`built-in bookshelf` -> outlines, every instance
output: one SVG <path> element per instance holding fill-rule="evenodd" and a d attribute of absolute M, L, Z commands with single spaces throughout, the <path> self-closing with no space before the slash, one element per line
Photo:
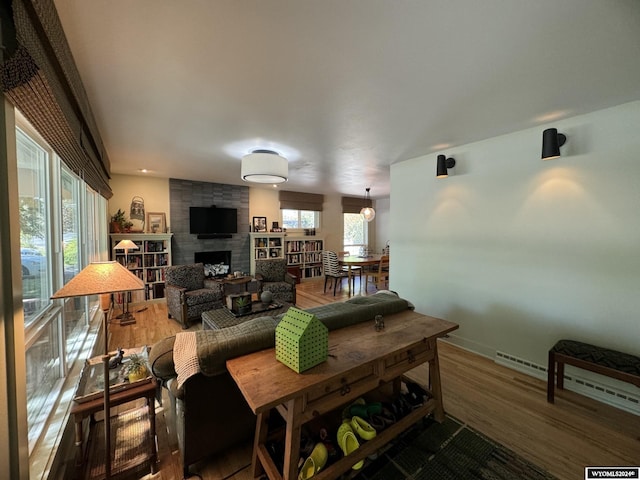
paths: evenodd
<path fill-rule="evenodd" d="M 324 240 L 320 238 L 311 236 L 291 237 L 283 233 L 251 233 L 251 274 L 255 275 L 255 265 L 257 260 L 272 258 L 286 258 L 287 267 L 296 271 L 301 280 L 322 276 L 322 253 L 324 246 Z"/>
<path fill-rule="evenodd" d="M 255 275 L 255 264 L 256 260 L 271 258 L 284 258 L 284 233 L 250 233 L 251 245 L 251 274 Z"/>
<path fill-rule="evenodd" d="M 324 247 L 324 240 L 317 237 L 306 237 L 285 237 L 285 257 L 287 261 L 287 266 L 299 268 L 301 280 L 323 276 L 322 265 L 322 254 Z"/>
<path fill-rule="evenodd" d="M 144 282 L 145 286 L 144 290 L 129 292 L 129 301 L 133 303 L 163 298 L 165 297 L 165 267 L 172 265 L 171 252 L 171 240 L 172 234 L 146 234 L 122 233 L 122 234 L 110 234 L 112 258 L 128 268 L 134 274 Z M 127 252 L 122 249 L 116 249 L 115 246 L 123 239 L 131 240 L 137 245 L 138 249 L 132 249 Z"/>

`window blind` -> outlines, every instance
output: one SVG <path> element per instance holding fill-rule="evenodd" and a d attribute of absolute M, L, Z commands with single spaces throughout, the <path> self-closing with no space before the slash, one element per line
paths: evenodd
<path fill-rule="evenodd" d="M 361 209 L 366 206 L 372 207 L 372 199 L 366 200 L 361 197 L 342 197 L 342 207 L 343 213 L 360 213 Z"/>
<path fill-rule="evenodd" d="M 2 13 L 2 43 L 5 49 L 0 68 L 0 81 L 3 91 L 68 166 L 73 171 L 89 185 L 108 200 L 113 194 L 108 184 L 110 177 L 110 164 L 100 136 L 82 83 L 52 1 L 14 0 L 9 4 L 3 2 Z"/>
<path fill-rule="evenodd" d="M 280 191 L 279 193 L 280 209 L 304 210 L 315 211 L 322 211 L 323 209 L 324 195 L 320 194 L 314 194 L 301 192 L 285 191 Z"/>

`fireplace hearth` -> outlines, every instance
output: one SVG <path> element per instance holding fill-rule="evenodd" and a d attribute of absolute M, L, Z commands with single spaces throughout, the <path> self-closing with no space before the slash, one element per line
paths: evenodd
<path fill-rule="evenodd" d="M 212 278 L 221 278 L 226 276 L 231 273 L 231 251 L 203 251 L 203 252 L 194 252 L 194 259 L 195 263 L 204 263 L 205 276 Z"/>

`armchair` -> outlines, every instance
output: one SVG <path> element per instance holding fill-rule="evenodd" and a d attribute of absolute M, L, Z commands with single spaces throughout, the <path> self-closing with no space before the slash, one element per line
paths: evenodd
<path fill-rule="evenodd" d="M 171 266 L 166 268 L 165 273 L 166 285 L 165 289 L 167 302 L 168 316 L 175 319 L 182 324 L 183 329 L 189 328 L 189 321 L 200 320 L 202 312 L 222 307 L 224 303 L 223 283 L 205 280 L 204 267 L 202 263 L 185 265 Z"/>
<path fill-rule="evenodd" d="M 259 294 L 266 290 L 271 292 L 274 300 L 288 302 L 295 305 L 296 301 L 296 277 L 287 271 L 286 259 L 265 259 L 263 260 L 256 260 L 255 271 L 255 277 L 259 283 Z"/>

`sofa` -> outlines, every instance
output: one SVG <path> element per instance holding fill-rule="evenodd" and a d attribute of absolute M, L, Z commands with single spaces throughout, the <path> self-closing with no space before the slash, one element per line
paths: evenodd
<path fill-rule="evenodd" d="M 181 324 L 183 329 L 187 329 L 192 321 L 197 321 L 201 319 L 201 314 L 205 311 L 223 307 L 224 298 L 223 286 L 221 282 L 205 278 L 204 264 L 200 263 L 183 265 L 170 266 L 165 269 L 166 295 L 167 307 L 169 318 L 173 318 Z"/>
<path fill-rule="evenodd" d="M 185 478 L 190 476 L 189 470 L 190 466 L 208 456 L 222 451 L 245 440 L 252 438 L 255 430 L 256 418 L 226 368 L 226 360 L 264 349 L 273 348 L 275 344 L 275 329 L 283 314 L 275 317 L 259 317 L 225 329 L 180 333 L 175 336 L 166 338 L 153 345 L 149 353 L 149 361 L 153 374 L 168 390 L 175 426 Z M 326 325 L 330 331 L 366 321 L 374 322 L 375 315 L 389 315 L 413 308 L 412 304 L 391 291 L 380 291 L 373 295 L 353 297 L 349 300 L 307 309 Z"/>

